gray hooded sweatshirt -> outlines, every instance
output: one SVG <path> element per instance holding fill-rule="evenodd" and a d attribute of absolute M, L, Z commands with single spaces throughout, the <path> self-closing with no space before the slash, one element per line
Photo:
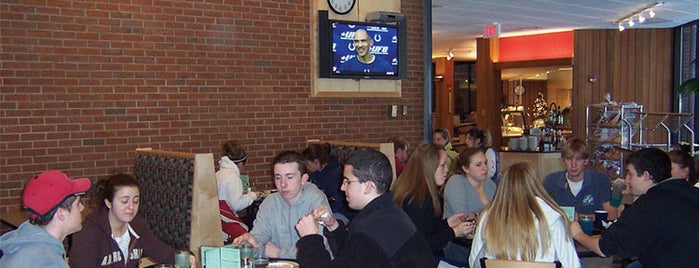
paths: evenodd
<path fill-rule="evenodd" d="M 279 258 L 296 258 L 296 242 L 300 239 L 295 227 L 300 218 L 313 211 L 313 209 L 320 205 L 330 206 L 324 193 L 311 183 L 306 183 L 298 200 L 291 206 L 287 204 L 279 193 L 274 193 L 265 198 L 261 204 L 256 218 L 253 223 L 253 228 L 250 232 L 258 244 L 263 247 L 266 242 L 272 242 L 281 249 Z M 326 248 L 329 252 L 330 250 L 326 240 Z M 320 231 L 322 235 L 322 229 Z"/>
<path fill-rule="evenodd" d="M 67 268 L 68 266 L 65 259 L 66 255 L 65 249 L 62 242 L 52 236 L 43 229 L 26 221 L 21 224 L 17 230 L 11 231 L 0 237 L 0 251 L 4 252 L 0 260 L 0 267 L 5 267 L 9 268 L 18 267 Z"/>

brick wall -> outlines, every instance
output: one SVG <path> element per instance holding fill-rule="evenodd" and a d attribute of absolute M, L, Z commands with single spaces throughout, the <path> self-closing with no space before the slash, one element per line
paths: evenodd
<path fill-rule="evenodd" d="M 70 1 L 66 0 L 13 0 L 0 3 L 0 77 L 2 81 L 0 100 L 0 211 L 18 207 L 24 182 L 33 174 L 49 169 L 61 169 L 72 175 L 101 179 L 116 172 L 132 172 L 136 147 L 141 147 L 202 153 L 211 151 L 218 159 L 221 142 L 230 139 L 242 139 L 250 157 L 245 170 L 257 184 L 272 187 L 269 162 L 282 149 L 301 150 L 307 139 L 344 140 L 383 142 L 391 135 L 404 135 L 414 144 L 422 140 L 423 86 L 423 45 L 422 0 L 402 0 L 402 6 L 409 23 L 409 74 L 403 85 L 402 98 L 310 98 L 310 1 L 292 0 L 201 0 L 197 1 L 131 0 Z M 389 104 L 408 105 L 408 115 L 395 120 L 388 117 Z"/>

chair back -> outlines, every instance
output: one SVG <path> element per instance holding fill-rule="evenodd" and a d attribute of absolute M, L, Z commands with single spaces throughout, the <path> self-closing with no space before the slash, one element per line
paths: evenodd
<path fill-rule="evenodd" d="M 507 260 L 489 259 L 484 257 L 480 259 L 481 268 L 561 268 L 562 264 L 558 261 L 550 262 L 535 262 L 523 261 Z"/>

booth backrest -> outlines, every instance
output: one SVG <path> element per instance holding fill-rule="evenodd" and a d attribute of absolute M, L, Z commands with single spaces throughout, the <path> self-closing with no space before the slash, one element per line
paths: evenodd
<path fill-rule="evenodd" d="M 198 154 L 147 149 L 137 149 L 134 174 L 141 186 L 141 204 L 139 212 L 147 221 L 155 235 L 159 237 L 162 241 L 175 248 L 192 250 L 199 257 L 199 246 L 222 246 L 222 240 L 215 173 L 215 168 L 212 154 Z"/>
<path fill-rule="evenodd" d="M 335 141 L 307 140 L 307 145 L 316 143 L 319 144 L 330 144 L 330 155 L 337 157 L 342 167 L 349 156 L 354 150 L 367 148 L 372 149 L 378 150 L 388 157 L 393 171 L 393 182 L 396 178 L 395 167 L 395 155 L 393 143 L 371 143 L 357 142 Z"/>

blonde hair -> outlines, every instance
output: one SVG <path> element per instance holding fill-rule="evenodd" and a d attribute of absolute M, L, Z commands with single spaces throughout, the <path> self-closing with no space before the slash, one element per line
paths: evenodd
<path fill-rule="evenodd" d="M 411 154 L 403 170 L 392 187 L 394 197 L 393 200 L 400 208 L 406 200 L 409 205 L 416 201 L 423 205 L 429 195 L 432 200 L 432 205 L 434 208 L 435 216 L 441 217 L 441 209 L 440 200 L 438 195 L 439 191 L 434 179 L 434 175 L 440 160 L 440 151 L 444 151 L 443 147 L 429 143 L 421 143 Z"/>
<path fill-rule="evenodd" d="M 484 210 L 487 214 L 482 231 L 483 238 L 486 242 L 486 250 L 497 259 L 502 259 L 532 261 L 536 258 L 540 243 L 545 249 L 551 242 L 551 235 L 543 209 L 539 205 L 536 197 L 543 199 L 548 205 L 561 215 L 568 239 L 571 238 L 567 216 L 547 193 L 530 163 L 520 162 L 513 165 L 506 170 L 499 184 L 494 199 Z M 539 230 L 535 227 L 538 221 Z M 516 233 L 511 231 L 517 229 Z"/>

